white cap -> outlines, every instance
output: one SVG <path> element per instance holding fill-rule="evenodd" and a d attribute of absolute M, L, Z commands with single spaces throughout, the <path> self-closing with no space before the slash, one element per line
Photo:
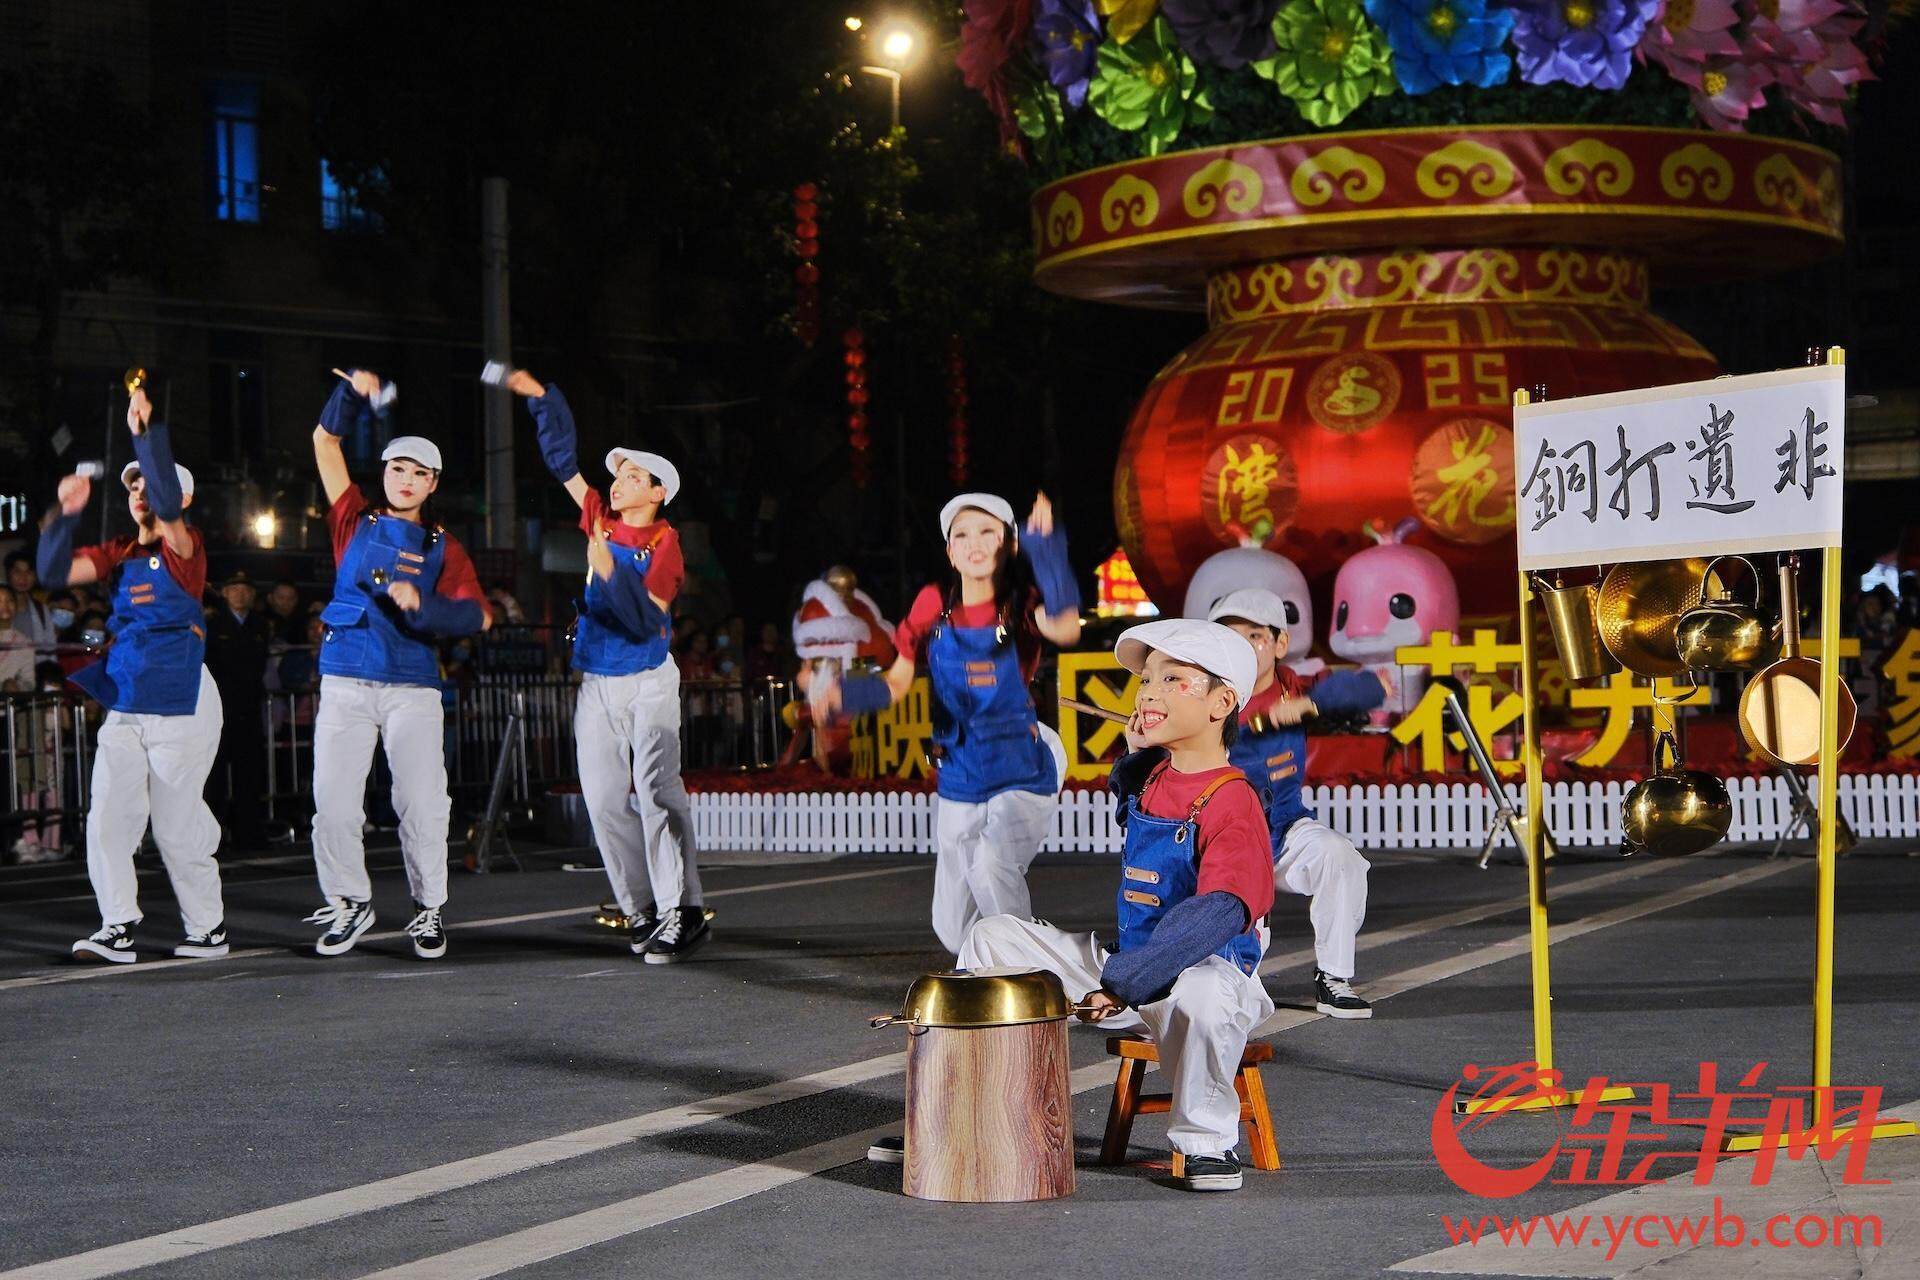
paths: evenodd
<path fill-rule="evenodd" d="M 381 454 L 382 462 L 398 458 L 407 458 L 420 463 L 437 472 L 442 471 L 442 458 L 438 447 L 430 440 L 417 436 L 402 436 L 394 439 L 386 445 Z"/>
<path fill-rule="evenodd" d="M 605 465 L 610 474 L 617 476 L 622 462 L 631 462 L 645 470 L 663 487 L 665 494 L 662 505 L 670 503 L 676 495 L 680 487 L 680 477 L 674 465 L 662 456 L 652 452 L 623 448 L 615 448 L 606 455 Z"/>
<path fill-rule="evenodd" d="M 1193 619 L 1165 619 L 1130 627 L 1120 635 L 1114 650 L 1116 658 L 1130 673 L 1141 674 L 1149 652 L 1156 650 L 1224 680 L 1234 691 L 1242 707 L 1251 699 L 1256 678 L 1256 654 L 1251 644 L 1242 635 L 1218 623 Z"/>
<path fill-rule="evenodd" d="M 176 463 L 175 468 L 182 494 L 190 496 L 194 493 L 194 480 L 191 472 L 184 466 Z M 139 462 L 128 462 L 120 472 L 123 485 L 130 490 L 133 476 L 139 472 Z"/>
<path fill-rule="evenodd" d="M 1278 635 L 1287 635 L 1289 631 L 1285 602 L 1273 592 L 1263 588 L 1241 588 L 1219 599 L 1208 612 L 1208 621 L 1219 622 L 1226 618 L 1239 618 L 1271 628 Z"/>
<path fill-rule="evenodd" d="M 944 539 L 950 537 L 951 525 L 960 512 L 968 508 L 978 509 L 994 516 L 1006 524 L 1013 525 L 1016 519 L 1012 506 L 1005 499 L 993 494 L 974 492 L 957 495 L 944 505 L 940 514 L 940 525 Z"/>

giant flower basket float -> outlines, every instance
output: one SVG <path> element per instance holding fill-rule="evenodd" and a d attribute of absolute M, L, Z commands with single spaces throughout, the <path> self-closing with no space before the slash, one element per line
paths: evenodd
<path fill-rule="evenodd" d="M 1162 607 L 1177 608 L 1189 577 L 1209 554 L 1240 542 L 1282 551 L 1320 581 L 1361 545 L 1364 524 L 1417 518 L 1417 538 L 1454 570 L 1468 613 L 1506 611 L 1516 512 L 1510 429 L 1512 391 L 1542 385 L 1556 398 L 1711 377 L 1719 365 L 1697 341 L 1648 309 L 1649 285 L 1721 280 L 1814 262 L 1841 247 L 1841 172 L 1834 153 L 1801 139 L 1741 131 L 1740 126 L 1805 117 L 1831 124 L 1865 67 L 1851 43 L 1859 12 L 1836 4 L 1737 11 L 1729 0 L 1577 0 L 1490 8 L 1480 0 L 1254 0 L 1065 0 L 1040 0 L 1029 38 L 1014 32 L 1023 3 L 969 3 L 970 81 L 1001 104 L 1008 137 L 1061 176 L 1038 186 L 1032 202 L 1036 282 L 1055 293 L 1125 305 L 1205 311 L 1209 328 L 1151 380 L 1120 445 L 1113 495 L 1123 543 L 1142 584 Z M 1591 124 L 1527 118 L 1559 109 Z M 985 41 L 979 24 L 998 17 L 1001 42 Z"/>

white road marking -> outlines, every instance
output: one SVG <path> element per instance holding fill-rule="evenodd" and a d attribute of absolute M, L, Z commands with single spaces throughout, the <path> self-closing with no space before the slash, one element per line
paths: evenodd
<path fill-rule="evenodd" d="M 579 974 L 569 975 L 572 978 L 591 978 L 616 974 L 621 970 L 609 968 Z"/>
<path fill-rule="evenodd" d="M 481 1280 L 665 1224 L 803 1179 L 861 1158 L 872 1138 L 899 1130 L 896 1122 L 704 1177 L 374 1273 L 361 1280 Z M 1771 861 L 1555 927 L 1552 941 L 1561 942 L 1770 877 L 1801 864 Z M 1528 935 L 1523 935 L 1383 978 L 1372 987 L 1377 1002 L 1526 953 Z M 1111 1085 L 1115 1075 L 1114 1064 L 1102 1061 L 1073 1071 L 1069 1084 L 1076 1095 Z M 1315 1011 L 1279 1010 L 1254 1033 L 1263 1038 L 1324 1018 Z"/>
<path fill-rule="evenodd" d="M 133 974 L 149 973 L 183 965 L 206 965 L 239 958 L 305 953 L 306 943 L 291 947 L 254 948 L 232 951 L 227 957 L 165 960 L 122 965 L 56 970 L 0 981 L 0 991 Z M 707 892 L 703 897 L 710 899 L 921 871 L 932 871 L 931 862 L 856 871 L 755 885 L 739 886 Z M 467 930 L 594 914 L 598 907 L 572 908 L 464 921 L 456 918 L 448 922 L 449 936 L 456 937 Z M 407 937 L 403 929 L 365 934 L 360 941 L 388 941 Z"/>
<path fill-rule="evenodd" d="M 503 1150 L 0 1273 L 0 1280 L 92 1280 L 373 1212 L 748 1111 L 884 1078 L 905 1070 L 905 1053 L 899 1052 L 829 1070 L 511 1147 Z M 669 1213 L 667 1200 L 647 1201 L 648 1207 L 632 1208 L 643 1196 L 626 1203 L 629 1215 L 659 1214 L 663 1223 L 758 1192 L 727 1180 L 747 1169 L 759 1171 L 747 1179 L 766 1181 L 761 1191 L 862 1158 L 871 1137 L 898 1130 L 898 1123 L 831 1141 L 654 1194 L 661 1197 L 696 1186 L 702 1190 L 683 1196 Z M 1382 931 L 1380 936 L 1401 940 L 1463 923 L 1462 910 Z M 1115 1068 L 1104 1060 L 1075 1071 L 1070 1080 L 1076 1094 L 1110 1084 Z M 1626 879 L 1628 867 L 1557 887 L 1559 900 Z M 1322 1019 L 1316 1012 L 1284 1009 L 1258 1031 L 1263 1036 Z M 1751 869 L 1704 883 L 1696 896 L 1736 886 L 1729 880 L 1752 875 Z M 1389 978 L 1373 985 L 1378 1000 L 1413 988 Z M 1498 952 L 1482 964 L 1508 957 L 1512 943 L 1501 943 L 1468 955 Z M 846 877 L 825 877 L 773 886 L 747 886 L 720 892 L 743 892 Z M 1759 869 L 1767 875 L 1803 864 L 1780 861 Z M 1671 904 L 1659 897 L 1639 906 L 1639 915 Z M 1513 910 L 1512 902 L 1464 909 L 1469 912 Z M 598 1220 L 594 1229 L 575 1233 L 594 1236 L 620 1224 Z M 794 1176 L 766 1182 L 782 1170 L 797 1170 Z M 612 1239 L 630 1232 L 619 1230 L 599 1238 Z M 563 1252 L 596 1242 L 584 1239 Z M 1558 928 L 1567 930 L 1585 922 L 1573 921 Z"/>
<path fill-rule="evenodd" d="M 91 1280 L 295 1231 L 386 1208 L 699 1125 L 718 1119 L 879 1079 L 905 1070 L 905 1052 L 896 1052 L 833 1069 L 668 1108 L 345 1189 L 0 1273 L 0 1280 Z"/>

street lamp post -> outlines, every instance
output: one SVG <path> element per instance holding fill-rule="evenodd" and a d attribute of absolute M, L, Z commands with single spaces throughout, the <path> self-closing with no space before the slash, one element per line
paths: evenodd
<path fill-rule="evenodd" d="M 897 131 L 900 127 L 900 109 L 902 74 L 898 69 L 874 66 L 863 66 L 859 68 L 863 73 L 886 78 L 890 81 L 891 103 L 890 131 Z"/>
<path fill-rule="evenodd" d="M 863 65 L 859 68 L 862 73 L 888 79 L 890 86 L 890 131 L 898 131 L 900 127 L 900 108 L 903 71 L 915 58 L 920 44 L 918 36 L 911 26 L 894 22 L 879 33 L 877 45 L 882 61 L 889 65 Z M 857 18 L 848 18 L 847 25 L 850 31 L 862 31 L 862 25 Z"/>

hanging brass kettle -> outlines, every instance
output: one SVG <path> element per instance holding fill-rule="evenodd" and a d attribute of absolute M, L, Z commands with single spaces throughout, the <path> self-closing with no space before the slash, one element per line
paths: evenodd
<path fill-rule="evenodd" d="M 1658 856 L 1679 856 L 1700 852 L 1723 840 L 1729 831 L 1733 814 L 1731 797 L 1722 780 L 1701 770 L 1681 769 L 1677 745 L 1671 731 L 1660 732 L 1654 752 L 1655 773 L 1632 787 L 1623 804 L 1623 824 L 1628 851 L 1645 851 Z M 1661 764 L 1662 752 L 1667 754 L 1668 764 Z"/>
<path fill-rule="evenodd" d="M 1713 559 L 1706 574 L 1715 585 L 1703 586 L 1702 602 L 1682 615 L 1675 627 L 1676 649 L 1682 664 L 1691 671 L 1751 671 L 1770 663 L 1779 651 L 1780 631 L 1778 624 L 1770 626 L 1759 612 L 1759 575 L 1752 562 L 1741 556 L 1724 556 Z M 1723 560 L 1736 560 L 1747 566 L 1752 587 L 1753 602 L 1740 601 L 1711 570 Z"/>
<path fill-rule="evenodd" d="M 1599 596 L 1599 583 L 1568 585 L 1556 580 L 1551 583 L 1542 575 L 1534 575 L 1530 585 L 1547 615 L 1555 646 L 1568 679 L 1578 681 L 1599 679 L 1618 671 L 1620 667 L 1602 642 L 1596 619 Z"/>
<path fill-rule="evenodd" d="M 1610 569 L 1601 582 L 1595 618 L 1603 645 L 1616 661 L 1627 670 L 1644 677 L 1673 677 L 1688 670 L 1677 653 L 1676 628 L 1681 616 L 1699 605 L 1708 582 L 1710 562 L 1702 557 L 1619 564 Z"/>

